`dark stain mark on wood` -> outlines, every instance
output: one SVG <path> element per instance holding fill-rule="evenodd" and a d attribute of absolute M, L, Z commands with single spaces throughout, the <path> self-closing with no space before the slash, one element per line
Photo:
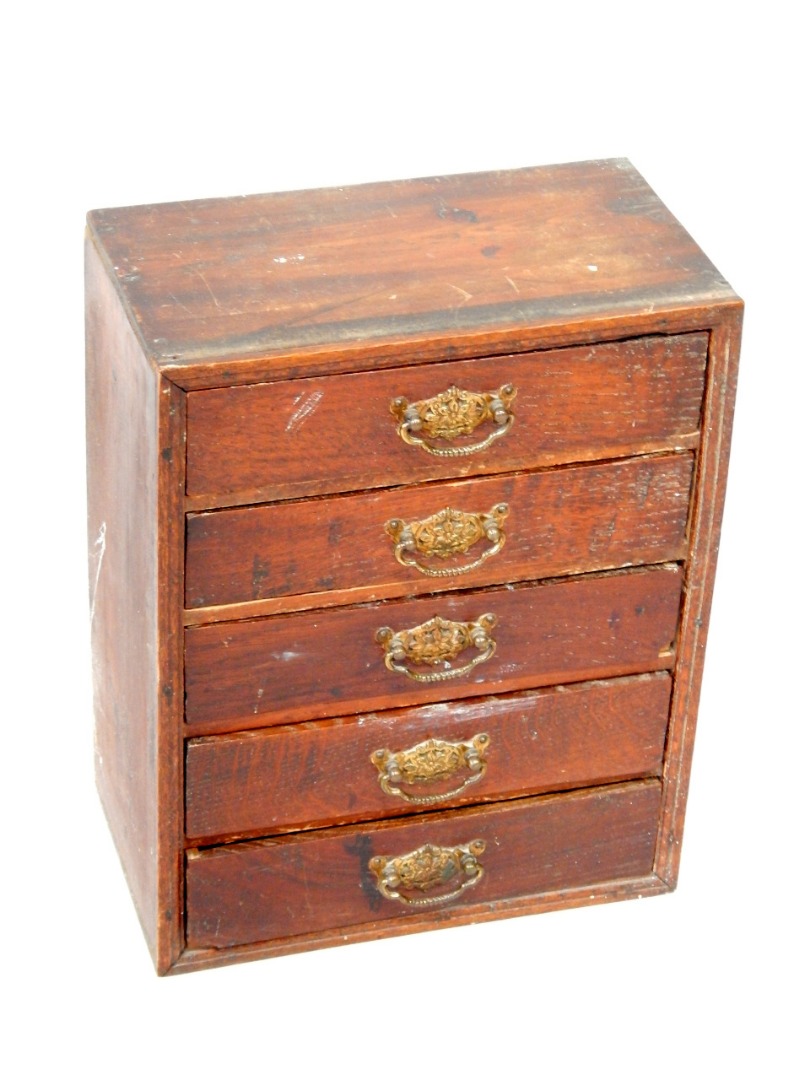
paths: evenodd
<path fill-rule="evenodd" d="M 344 850 L 350 855 L 358 858 L 358 877 L 362 890 L 371 910 L 375 912 L 380 909 L 382 902 L 382 897 L 373 881 L 369 866 L 369 862 L 374 854 L 371 835 L 356 834 L 344 842 Z"/>
<path fill-rule="evenodd" d="M 464 221 L 472 223 L 477 223 L 478 219 L 476 213 L 472 210 L 456 207 L 448 207 L 444 203 L 440 203 L 437 209 L 437 215 L 440 219 L 445 220 Z"/>
<path fill-rule="evenodd" d="M 489 258 L 493 257 L 500 251 L 500 247 L 497 245 L 487 245 L 481 249 L 481 254 L 486 257 Z"/>
<path fill-rule="evenodd" d="M 259 599 L 262 594 L 264 581 L 268 578 L 270 571 L 269 565 L 257 554 L 253 558 L 252 575 L 252 592 L 253 599 Z"/>
<path fill-rule="evenodd" d="M 320 770 L 319 767 L 319 759 L 317 751 L 317 746 L 311 742 L 309 746 L 305 757 L 303 766 L 302 787 L 309 788 L 318 782 Z"/>
<path fill-rule="evenodd" d="M 650 486 L 653 479 L 653 470 L 650 468 L 643 470 L 639 480 L 638 493 L 638 505 L 643 508 L 646 505 L 649 494 Z"/>

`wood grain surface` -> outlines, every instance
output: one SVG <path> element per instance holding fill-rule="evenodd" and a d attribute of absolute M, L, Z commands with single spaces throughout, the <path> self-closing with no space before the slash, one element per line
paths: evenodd
<path fill-rule="evenodd" d="M 485 870 L 480 880 L 443 910 L 577 886 L 639 876 L 651 870 L 660 801 L 660 783 L 650 780 L 574 793 L 507 802 L 490 807 L 423 815 L 409 822 L 351 827 L 299 835 L 289 839 L 248 842 L 189 853 L 187 875 L 188 947 L 224 947 L 382 920 L 397 920 L 424 913 L 381 896 L 369 867 L 371 857 L 403 855 L 427 843 L 450 847 L 480 839 L 487 845 L 480 861 Z"/>
<path fill-rule="evenodd" d="M 181 603 L 183 455 L 171 451 L 182 444 L 184 417 L 182 392 L 156 374 L 142 352 L 91 242 L 86 243 L 86 271 L 88 538 L 91 631 L 94 685 L 96 779 L 99 792 L 157 970 L 166 971 L 181 950 L 182 754 L 181 725 L 182 694 Z"/>
<path fill-rule="evenodd" d="M 554 582 L 433 597 L 190 628 L 186 629 L 186 720 L 189 735 L 231 731 L 448 699 L 669 668 L 673 661 L 683 574 L 676 565 Z M 495 655 L 465 676 L 425 686 L 385 667 L 383 650 L 375 637 L 381 627 L 390 626 L 397 631 L 415 627 L 435 616 L 467 623 L 490 611 L 497 616 Z M 462 665 L 476 650 L 468 649 L 453 664 Z"/>
<path fill-rule="evenodd" d="M 629 459 L 622 461 L 331 498 L 193 514 L 187 517 L 186 604 L 190 608 L 261 601 L 276 611 L 458 589 L 504 581 L 513 582 L 616 567 L 677 560 L 685 555 L 687 516 L 693 469 L 692 454 Z M 422 521 L 448 507 L 468 513 L 488 512 L 499 503 L 510 508 L 502 529 L 506 538 L 503 549 L 476 569 L 457 576 L 435 577 L 399 564 L 394 556 L 394 543 L 383 527 L 388 520 Z M 417 560 L 428 569 L 441 571 L 467 566 L 493 545 L 484 537 L 468 552 L 444 559 L 419 555 Z"/>
<path fill-rule="evenodd" d="M 514 470 L 692 446 L 696 440 L 703 395 L 707 339 L 705 334 L 645 338 L 606 344 L 395 370 L 192 392 L 188 396 L 187 504 L 189 509 L 290 498 Z M 400 396 L 411 402 L 432 398 L 454 385 L 473 392 L 493 392 L 506 383 L 516 387 L 513 427 L 484 451 L 462 458 L 437 458 L 401 440 L 389 403 Z M 460 443 L 480 441 L 483 427 Z"/>
<path fill-rule="evenodd" d="M 88 520 L 98 785 L 158 973 L 397 933 L 658 892 L 676 885 L 727 464 L 742 310 L 740 300 L 628 162 L 620 160 L 253 197 L 96 211 L 89 215 L 87 255 Z M 508 382 L 517 388 L 509 430 L 480 453 L 439 459 L 400 438 L 391 400 L 424 401 L 454 386 L 492 393 Z M 395 562 L 386 520 L 419 521 L 447 507 L 477 514 L 507 502 L 504 548 L 466 577 L 428 578 Z M 381 789 L 371 754 L 406 750 L 429 738 L 467 739 L 488 734 L 486 773 L 441 808 L 403 803 Z M 485 840 L 482 880 L 443 907 L 410 909 L 382 897 L 368 868 L 371 855 L 400 855 L 427 843 L 451 845 Z M 428 684 L 387 669 L 377 632 L 411 630 L 435 616 L 469 623 L 488 612 L 496 615 L 493 655 L 460 676 Z M 479 655 L 470 647 L 452 662 L 455 668 Z"/>
<path fill-rule="evenodd" d="M 283 353 L 304 372 L 307 350 L 357 342 L 394 346 L 410 339 L 443 339 L 450 345 L 477 330 L 546 326 L 701 306 L 733 298 L 732 290 L 628 161 L 614 160 L 297 192 L 93 211 L 88 225 L 103 241 L 110 270 L 144 343 L 159 364 L 181 382 L 187 374 L 251 377 L 251 358 Z"/>
<path fill-rule="evenodd" d="M 672 704 L 661 821 L 655 871 L 673 889 L 677 881 L 698 709 L 728 472 L 741 340 L 743 312 L 741 301 L 735 311 L 727 311 L 712 333 L 700 457 L 701 479 L 694 492 L 688 563 L 688 587 L 685 592 Z"/>
<path fill-rule="evenodd" d="M 186 758 L 186 830 L 189 837 L 207 842 L 240 836 L 276 833 L 430 810 L 430 806 L 414 804 L 383 791 L 372 756 L 376 750 L 406 751 L 428 739 L 467 741 L 480 732 L 489 735 L 484 775 L 455 796 L 441 801 L 441 806 L 452 806 L 654 775 L 660 772 L 669 712 L 671 678 L 663 673 L 464 701 L 276 728 L 262 731 L 189 740 Z M 416 797 L 449 791 L 472 774 L 467 770 L 451 779 L 401 788 Z"/>

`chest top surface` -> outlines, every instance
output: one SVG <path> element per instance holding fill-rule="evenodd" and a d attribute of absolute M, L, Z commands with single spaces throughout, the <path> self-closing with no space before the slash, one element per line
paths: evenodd
<path fill-rule="evenodd" d="M 550 327 L 574 321 L 609 319 L 640 311 L 661 313 L 733 300 L 735 293 L 629 162 L 618 159 L 307 191 L 97 210 L 88 215 L 90 234 L 106 262 L 147 354 L 166 372 L 265 356 L 315 353 L 324 347 L 367 343 L 382 348 L 437 335 L 447 341 L 509 327 Z"/>

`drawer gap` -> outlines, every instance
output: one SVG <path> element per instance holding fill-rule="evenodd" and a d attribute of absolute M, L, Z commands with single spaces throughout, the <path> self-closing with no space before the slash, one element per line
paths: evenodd
<path fill-rule="evenodd" d="M 370 820 L 352 823 L 342 823 L 284 833 L 233 837 L 227 840 L 206 839 L 204 843 L 188 842 L 185 848 L 186 858 L 203 857 L 212 851 L 225 850 L 237 851 L 255 846 L 268 847 L 277 845 L 316 842 L 334 837 L 348 836 L 364 830 L 384 831 L 414 824 L 427 830 L 434 823 L 451 816 L 461 821 L 465 815 L 488 810 L 499 812 L 508 807 L 537 804 L 559 799 L 573 799 L 615 791 L 621 792 L 630 785 L 659 784 L 661 774 L 651 773 L 643 776 L 630 777 L 609 782 L 531 794 L 521 793 L 490 801 L 470 803 L 447 810 L 437 810 L 401 815 L 391 819 Z"/>
<path fill-rule="evenodd" d="M 313 609 L 342 610 L 357 610 L 379 608 L 382 612 L 386 605 L 402 602 L 427 601 L 433 596 L 435 606 L 440 607 L 444 598 L 473 597 L 497 591 L 508 593 L 575 580 L 596 579 L 629 575 L 652 569 L 661 570 L 674 570 L 685 567 L 686 559 L 669 560 L 590 571 L 574 571 L 570 573 L 542 578 L 480 586 L 476 588 L 458 588 L 445 593 L 427 594 L 412 593 L 379 599 L 328 606 L 324 604 L 322 595 L 318 593 L 319 601 Z M 224 613 L 222 619 L 209 614 L 212 609 L 185 609 L 185 617 L 205 612 L 206 618 L 201 620 L 186 618 L 184 624 L 192 633 L 195 628 L 218 624 L 257 622 L 263 619 L 278 619 L 293 618 L 309 611 L 310 607 L 274 612 L 255 611 L 255 606 L 265 601 L 257 601 L 250 604 L 223 605 L 221 609 L 213 609 Z"/>
<path fill-rule="evenodd" d="M 308 496 L 303 494 L 269 499 L 260 497 L 255 490 L 224 499 L 207 500 L 206 496 L 184 496 L 185 513 L 192 515 L 231 509 L 250 509 L 269 505 L 287 506 L 302 503 L 324 503 L 368 492 L 372 494 L 418 488 L 429 492 L 432 488 L 450 483 L 541 473 L 570 470 L 590 466 L 617 464 L 628 460 L 653 459 L 674 455 L 693 453 L 699 445 L 702 432 L 698 429 L 673 438 L 664 443 L 651 444 L 634 452 L 578 458 L 555 463 L 541 464 L 531 468 L 494 469 L 490 472 L 478 473 L 467 476 L 448 476 L 380 485 L 372 488 L 361 487 L 334 492 L 319 493 Z"/>
<path fill-rule="evenodd" d="M 630 334 L 610 325 L 574 340 L 568 332 L 561 340 L 552 340 L 547 331 L 535 340 L 526 340 L 523 334 L 512 343 L 508 332 L 502 343 L 488 341 L 486 351 L 472 341 L 455 343 L 452 356 L 441 345 L 439 355 L 401 357 L 392 349 L 365 346 L 359 353 L 360 360 L 367 359 L 366 363 L 357 363 L 357 346 L 339 349 L 332 343 L 326 350 L 331 361 L 319 367 L 319 350 L 306 348 L 287 354 L 280 352 L 266 359 L 264 363 L 276 365 L 259 374 L 254 367 L 263 360 L 252 358 L 254 369 L 246 372 L 237 363 L 230 369 L 216 368 L 187 377 L 176 368 L 163 367 L 165 373 L 171 372 L 176 384 L 189 392 L 201 390 L 220 390 L 243 386 L 258 386 L 284 382 L 296 382 L 333 373 L 343 375 L 363 374 L 378 371 L 404 371 L 427 363 L 434 371 L 457 362 L 527 356 L 555 350 L 580 348 L 605 343 L 627 345 L 642 338 L 646 340 L 681 338 L 696 334 L 707 334 L 707 328 L 699 319 L 684 317 L 680 325 L 671 330 L 642 329 Z M 412 348 L 436 348 L 435 343 L 429 339 L 412 341 Z M 302 358 L 312 358 L 310 366 L 305 370 L 293 364 Z M 179 361 L 180 355 L 168 357 Z M 349 358 L 341 363 L 341 355 Z"/>
<path fill-rule="evenodd" d="M 373 825 L 388 822 L 414 822 L 423 820 L 428 812 L 404 811 L 386 818 L 365 816 L 336 820 L 328 824 L 319 824 L 272 832 L 264 830 L 252 830 L 241 833 L 207 837 L 202 840 L 192 837 L 185 838 L 185 852 L 203 852 L 214 848 L 229 847 L 237 844 L 267 840 L 269 842 L 329 834 L 334 830 Z M 514 803 L 523 800 L 543 798 L 611 788 L 637 781 L 661 780 L 662 768 L 635 774 L 631 773 L 601 780 L 596 786 L 579 783 L 568 786 L 556 786 L 532 792 L 527 790 L 511 793 L 504 793 L 490 799 L 475 800 L 454 805 L 454 809 L 472 810 Z"/>

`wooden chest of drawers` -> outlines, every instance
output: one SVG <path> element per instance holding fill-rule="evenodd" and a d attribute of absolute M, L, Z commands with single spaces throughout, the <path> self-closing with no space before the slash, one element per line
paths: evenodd
<path fill-rule="evenodd" d="M 158 971 L 162 973 L 438 926 L 665 891 L 676 879 L 728 454 L 742 304 L 627 161 L 603 161 L 549 168 L 92 212 L 87 239 L 89 542 L 99 789 Z"/>

